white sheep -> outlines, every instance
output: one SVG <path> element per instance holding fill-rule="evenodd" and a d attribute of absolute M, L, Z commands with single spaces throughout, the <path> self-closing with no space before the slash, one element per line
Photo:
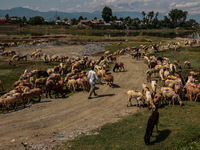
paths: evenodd
<path fill-rule="evenodd" d="M 144 98 L 141 92 L 139 92 L 134 90 L 130 90 L 128 91 L 127 92 L 128 99 L 127 102 L 127 106 L 128 108 L 128 104 L 129 102 L 131 107 L 132 106 L 131 99 L 134 98 L 135 98 L 137 102 L 137 106 L 138 104 L 140 108 L 140 104 L 139 101 L 142 101 L 144 105 L 145 101 Z"/>

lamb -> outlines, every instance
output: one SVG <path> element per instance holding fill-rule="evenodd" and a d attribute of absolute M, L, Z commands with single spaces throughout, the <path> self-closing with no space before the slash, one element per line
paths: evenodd
<path fill-rule="evenodd" d="M 139 92 L 134 90 L 130 90 L 128 91 L 127 92 L 128 99 L 127 102 L 127 106 L 128 108 L 128 104 L 129 102 L 131 107 L 132 106 L 131 99 L 134 98 L 135 98 L 137 102 L 137 106 L 138 104 L 140 108 L 140 104 L 139 101 L 142 101 L 144 105 L 145 101 L 144 98 L 141 92 Z"/>
<path fill-rule="evenodd" d="M 156 129 L 158 134 L 158 126 L 157 126 L 159 122 L 159 112 L 155 111 L 153 111 L 151 116 L 149 118 L 147 124 L 146 132 L 144 137 L 144 141 L 146 145 L 149 145 L 150 143 L 150 138 L 152 135 L 153 130 L 155 125 L 156 125 Z"/>

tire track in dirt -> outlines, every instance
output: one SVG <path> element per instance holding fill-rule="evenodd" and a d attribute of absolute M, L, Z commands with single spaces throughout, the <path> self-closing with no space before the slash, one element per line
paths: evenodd
<path fill-rule="evenodd" d="M 132 59 L 130 55 L 123 55 L 118 58 L 118 62 L 123 62 L 125 66 L 126 71 L 122 72 L 112 73 L 114 76 L 114 82 L 115 86 L 112 88 L 104 84 L 105 86 L 97 85 L 97 92 L 99 96 L 92 99 L 87 100 L 88 94 L 87 92 L 81 92 L 74 94 L 68 98 L 62 99 L 45 99 L 40 103 L 35 104 L 28 108 L 7 114 L 1 115 L 0 128 L 0 141 L 1 139 L 0 147 L 3 149 L 25 149 L 21 144 L 22 141 L 27 143 L 34 149 L 50 148 L 58 142 L 48 142 L 54 140 L 56 136 L 63 135 L 64 137 L 59 139 L 59 141 L 65 141 L 81 133 L 81 132 L 86 133 L 93 129 L 100 127 L 106 123 L 110 122 L 114 122 L 118 120 L 124 116 L 130 114 L 137 112 L 138 108 L 136 107 L 126 107 L 127 96 L 126 92 L 130 89 L 141 91 L 141 84 L 146 82 L 146 78 L 145 71 L 147 70 L 147 66 L 142 60 L 138 60 Z M 44 140 L 48 139 L 48 141 Z"/>

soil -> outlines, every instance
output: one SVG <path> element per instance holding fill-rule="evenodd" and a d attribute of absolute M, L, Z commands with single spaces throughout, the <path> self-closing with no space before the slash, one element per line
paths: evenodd
<path fill-rule="evenodd" d="M 88 92 L 77 92 L 71 95 L 67 98 L 53 99 L 42 99 L 41 103 L 36 103 L 24 109 L 20 108 L 16 111 L 13 111 L 9 113 L 0 115 L 1 120 L 0 123 L 0 149 L 11 150 L 9 149 L 18 150 L 24 150 L 24 145 L 29 149 L 52 149 L 55 145 L 73 138 L 81 134 L 91 134 L 90 130 L 98 128 L 107 123 L 115 122 L 127 115 L 137 112 L 139 108 L 135 106 L 129 107 L 126 106 L 127 102 L 127 97 L 126 92 L 131 89 L 141 91 L 141 84 L 146 82 L 146 77 L 145 72 L 147 69 L 147 65 L 141 60 L 135 60 L 128 54 L 120 56 L 117 60 L 119 62 L 123 62 L 125 66 L 125 71 L 113 73 L 111 70 L 114 77 L 114 83 L 112 88 L 107 85 L 97 85 L 97 91 L 98 96 L 93 96 L 92 99 L 88 99 Z M 83 50 L 81 45 L 76 47 L 62 46 L 63 47 L 43 48 L 43 52 L 46 52 L 54 54 L 59 54 L 65 52 L 69 54 Z M 35 51 L 32 49 L 25 51 L 29 53 Z M 17 51 L 22 53 L 23 49 Z M 71 52 L 67 51 L 71 49 Z"/>

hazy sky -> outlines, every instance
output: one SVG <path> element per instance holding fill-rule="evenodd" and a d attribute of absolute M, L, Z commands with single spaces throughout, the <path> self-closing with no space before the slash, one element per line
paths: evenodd
<path fill-rule="evenodd" d="M 16 7 L 22 7 L 29 8 L 34 10 L 45 11 L 55 10 L 65 12 L 85 12 L 102 11 L 103 7 L 105 6 L 109 6 L 112 10 L 113 11 L 137 11 L 141 12 L 143 11 L 147 12 L 152 11 L 162 13 L 169 13 L 169 11 L 176 8 L 179 9 L 190 12 L 189 13 L 189 14 L 200 13 L 200 0 L 0 0 L 1 4 L 0 9 L 10 9 Z"/>

